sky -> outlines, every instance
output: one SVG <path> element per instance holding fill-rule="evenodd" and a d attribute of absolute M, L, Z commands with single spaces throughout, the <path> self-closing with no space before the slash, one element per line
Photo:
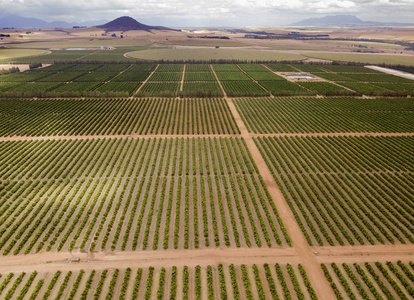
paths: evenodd
<path fill-rule="evenodd" d="M 322 17 L 326 15 L 345 14 L 354 15 L 365 21 L 401 22 L 414 23 L 414 0 L 85 0 L 0 0 L 0 14 L 4 16 L 8 14 L 38 18 L 48 21 L 82 22 L 96 20 L 111 20 L 121 16 L 130 16 L 142 23 L 153 25 L 160 25 L 173 27 L 238 26 L 236 27 L 271 26 L 287 25 L 311 17 Z"/>

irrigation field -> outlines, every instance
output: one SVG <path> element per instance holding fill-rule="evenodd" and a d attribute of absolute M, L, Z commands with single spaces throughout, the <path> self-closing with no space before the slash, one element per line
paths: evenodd
<path fill-rule="evenodd" d="M 21 299 L 25 297 L 40 299 L 258 299 L 272 298 L 276 299 L 307 298 L 316 296 L 308 277 L 302 265 L 279 264 L 249 265 L 220 265 L 214 265 L 189 267 L 185 266 L 161 268 L 148 267 L 144 268 L 138 268 L 91 270 L 57 271 L 53 273 L 38 272 L 26 273 L 12 273 L 4 274 L 0 279 L 0 294 L 3 299 Z"/>
<path fill-rule="evenodd" d="M 373 299 L 412 299 L 414 295 L 414 156 L 414 103 L 409 96 L 414 83 L 360 66 L 289 64 L 77 64 L 56 64 L 29 72 L 0 75 L 0 290 L 0 299 Z M 317 76 L 316 80 L 304 81 L 286 80 L 282 72 L 308 72 Z M 356 97 L 363 94 L 382 97 Z"/>
<path fill-rule="evenodd" d="M 357 66 L 301 65 L 296 64 L 288 65 L 270 64 L 266 65 L 256 64 L 203 64 L 197 65 L 185 64 L 92 64 L 77 62 L 78 63 L 57 64 L 42 68 L 20 73 L 0 75 L 0 96 L 16 98 L 23 97 L 125 97 L 129 96 L 146 97 L 217 97 L 223 96 L 222 86 L 227 96 L 232 97 L 296 96 L 307 95 L 340 96 L 371 95 L 394 96 L 406 97 L 413 94 L 414 84 L 411 80 L 387 74 L 383 74 L 367 68 Z M 304 81 L 288 81 L 281 75 L 287 72 L 302 72 L 304 71 L 317 76 L 316 80 Z"/>
<path fill-rule="evenodd" d="M 0 100 L 0 136 L 36 136 L 79 135 L 152 134 L 235 134 L 239 132 L 225 99 L 211 99 L 83 99 L 47 99 L 34 101 L 17 99 Z"/>
<path fill-rule="evenodd" d="M 236 105 L 249 131 L 255 133 L 301 133 L 344 132 L 414 132 L 414 126 L 414 101 L 410 98 L 376 98 L 372 99 L 347 97 L 323 98 L 285 97 L 283 98 L 261 98 L 239 99 L 235 100 Z"/>
<path fill-rule="evenodd" d="M 414 145 L 414 137 L 338 137 L 264 137 L 255 140 L 270 168 L 278 185 L 289 204 L 309 244 L 314 245 L 337 245 L 414 243 L 414 232 L 413 179 L 414 163 L 411 150 Z"/>
<path fill-rule="evenodd" d="M 291 243 L 273 201 L 267 191 L 243 140 L 238 138 L 183 138 L 179 139 L 101 139 L 1 142 L 1 163 L 4 167 L 1 172 L 0 229 L 0 249 L 4 255 L 56 250 L 94 250 L 181 249 L 213 247 L 268 247 L 285 246 Z"/>
<path fill-rule="evenodd" d="M 373 263 L 357 264 L 359 263 L 349 264 L 339 264 L 333 263 L 328 265 L 322 264 L 323 269 L 326 277 L 330 283 L 338 299 L 412 299 L 414 296 L 414 290 L 413 286 L 414 280 L 414 262 L 405 263 L 401 261 L 393 262 L 377 262 Z"/>

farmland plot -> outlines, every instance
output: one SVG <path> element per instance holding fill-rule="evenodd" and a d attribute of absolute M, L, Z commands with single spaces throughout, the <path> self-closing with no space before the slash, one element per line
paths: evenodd
<path fill-rule="evenodd" d="M 85 82 L 103 82 L 108 81 L 120 73 L 116 72 L 111 72 L 107 71 L 109 72 L 91 72 L 84 75 L 75 79 L 74 81 Z"/>
<path fill-rule="evenodd" d="M 414 296 L 414 290 L 413 286 L 414 280 L 414 272 L 413 274 L 414 262 L 409 262 L 405 263 L 401 261 L 395 262 L 389 262 L 383 263 L 379 262 L 360 264 L 356 263 L 352 264 L 339 264 L 333 263 L 329 265 L 322 264 L 322 268 L 338 299 L 345 299 L 343 298 L 355 299 L 359 298 L 364 299 L 412 299 Z"/>
<path fill-rule="evenodd" d="M 96 91 L 105 93 L 106 92 L 125 92 L 129 94 L 127 95 L 132 95 L 138 88 L 142 83 L 140 82 L 116 82 L 112 81 L 114 82 L 108 82 L 98 88 Z"/>
<path fill-rule="evenodd" d="M 73 96 L 78 96 L 87 91 L 91 91 L 95 89 L 103 83 L 99 82 L 70 82 L 63 84 L 57 83 L 57 87 L 53 89 L 51 89 L 52 92 L 57 93 L 74 93 Z M 35 88 L 36 87 L 40 85 L 40 87 L 43 86 L 39 83 L 34 83 Z"/>
<path fill-rule="evenodd" d="M 250 96 L 254 97 L 255 96 L 267 96 L 270 94 L 269 93 L 256 83 L 252 81 L 245 81 L 243 80 L 239 81 L 234 80 L 230 81 L 221 81 L 221 83 L 227 95 L 231 97 Z M 246 76 L 243 72 L 242 74 Z"/>
<path fill-rule="evenodd" d="M 265 80 L 259 81 L 259 84 L 269 91 L 273 96 L 286 96 L 305 95 L 309 95 L 314 94 L 301 86 L 293 82 L 288 81 L 283 79 L 284 80 L 275 80 L 271 81 Z"/>
<path fill-rule="evenodd" d="M 344 89 L 344 88 L 329 82 L 299 82 L 298 84 L 312 91 L 317 93 L 318 95 L 331 96 L 342 96 L 355 94 L 354 92 Z"/>
<path fill-rule="evenodd" d="M 266 66 L 272 70 L 272 71 L 277 72 L 295 72 L 298 70 L 293 67 L 289 65 L 283 64 L 267 64 Z"/>
<path fill-rule="evenodd" d="M 146 82 L 144 85 L 137 94 L 137 96 L 142 97 L 176 97 L 178 94 L 180 87 L 180 82 L 176 81 L 177 82 L 164 81 L 166 82 Z"/>
<path fill-rule="evenodd" d="M 384 98 L 370 99 L 364 99 L 347 97 L 333 98 L 275 98 L 253 99 L 236 99 L 235 103 L 249 131 L 256 133 L 298 133 L 321 132 L 412 132 L 414 128 L 414 119 L 412 115 L 414 108 L 414 101 L 408 98 L 398 98 L 388 99 Z"/>
<path fill-rule="evenodd" d="M 181 94 L 184 97 L 218 97 L 223 96 L 222 90 L 221 89 L 217 82 L 184 82 L 183 86 L 183 90 Z"/>
<path fill-rule="evenodd" d="M 46 76 L 44 74 L 41 79 L 37 79 L 37 81 L 46 82 L 67 82 L 72 81 L 79 77 L 86 74 L 86 72 L 76 72 L 66 71 L 67 70 L 60 72 L 57 73 L 53 72 L 47 72 L 51 75 Z"/>
<path fill-rule="evenodd" d="M 6 90 L 10 92 L 15 92 L 30 93 L 34 95 L 38 92 L 50 91 L 62 85 L 61 83 L 53 82 L 38 82 L 40 83 L 28 82 L 30 83 L 25 83 L 20 85 L 16 85 L 11 87 Z"/>
<path fill-rule="evenodd" d="M 297 221 L 310 245 L 348 245 L 414 243 L 414 209 L 413 202 L 414 196 L 413 157 L 410 150 L 414 145 L 414 137 L 338 137 L 301 137 L 259 138 L 255 140 L 272 173 L 294 214 Z"/>
<path fill-rule="evenodd" d="M 186 74 L 188 72 L 192 73 L 190 72 L 211 72 L 211 70 L 210 65 L 206 64 L 187 64 L 185 70 Z"/>
<path fill-rule="evenodd" d="M 223 246 L 230 247 L 272 247 L 290 244 L 290 240 L 282 223 L 274 203 L 265 187 L 243 139 L 235 138 L 179 138 L 173 139 L 102 139 L 0 142 L 0 159 L 3 166 L 0 175 L 0 249 L 3 255 L 76 249 L 87 250 L 188 249 Z"/>
<path fill-rule="evenodd" d="M 215 77 L 214 76 L 211 72 L 187 72 L 187 68 L 186 71 L 184 78 L 185 81 L 216 81 Z"/>
<path fill-rule="evenodd" d="M 14 73 L 10 74 L 0 75 L 0 82 L 29 82 L 33 81 L 38 80 L 44 77 L 49 76 L 50 73 L 42 72 L 26 72 L 22 73 Z"/>
<path fill-rule="evenodd" d="M 234 134 L 239 132 L 225 99 L 156 99 L 152 100 L 144 99 L 104 99 L 100 100 L 94 99 L 39 100 L 35 101 L 23 100 L 0 100 L 0 136 L 6 136 L 79 135 L 128 134 L 134 133 L 143 134 L 206 134 L 210 133 L 217 134 Z M 72 86 L 91 83 L 70 83 L 59 88 Z"/>
<path fill-rule="evenodd" d="M 220 265 L 194 266 L 196 267 L 180 266 L 105 269 L 101 270 L 88 270 L 58 271 L 50 273 L 34 271 L 30 273 L 21 272 L 4 274 L 0 287 L 0 295 L 6 299 L 19 299 L 25 296 L 31 299 L 129 299 L 201 299 L 205 297 L 209 299 L 289 299 L 293 298 L 302 299 L 309 299 L 314 297 L 315 293 L 309 282 L 308 276 L 301 265 L 283 265 L 279 264 L 271 265 L 267 264 L 261 265 Z"/>
<path fill-rule="evenodd" d="M 136 72 L 129 69 L 112 79 L 112 82 L 142 82 L 146 80 L 150 74 L 150 72 Z"/>

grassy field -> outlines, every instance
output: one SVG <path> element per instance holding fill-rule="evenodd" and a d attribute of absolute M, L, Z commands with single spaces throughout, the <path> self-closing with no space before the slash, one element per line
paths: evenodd
<path fill-rule="evenodd" d="M 105 46 L 118 47 L 139 47 L 148 46 L 152 44 L 150 41 L 141 41 L 121 39 L 112 39 L 108 40 L 103 38 L 101 39 L 95 38 L 97 39 L 77 39 L 57 41 L 44 41 L 24 42 L 16 44 L 15 45 L 16 48 L 40 49 L 61 48 L 63 49 L 68 48 L 85 48 Z"/>
<path fill-rule="evenodd" d="M 317 42 L 319 43 L 331 45 L 357 46 L 356 47 L 360 45 L 366 47 L 371 48 L 392 49 L 398 50 L 402 50 L 406 47 L 397 44 L 387 43 L 372 42 L 356 41 L 335 41 L 337 40 L 331 41 L 327 41 L 321 40 Z"/>
<path fill-rule="evenodd" d="M 310 53 L 303 53 L 303 55 L 309 57 L 329 60 L 349 62 L 357 62 L 369 64 L 376 64 L 407 65 L 414 66 L 414 56 L 410 55 L 404 55 L 378 54 L 344 53 Z"/>
<path fill-rule="evenodd" d="M 277 61 L 290 60 L 302 60 L 306 58 L 302 55 L 286 53 L 268 51 L 237 49 L 230 49 L 202 48 L 162 49 L 153 48 L 148 50 L 130 52 L 126 54 L 128 57 L 147 60 L 202 60 L 223 59 L 230 60 L 234 59 L 239 60 L 273 60 Z"/>
<path fill-rule="evenodd" d="M 217 46 L 226 47 L 236 47 L 247 46 L 248 44 L 242 42 L 231 40 L 206 39 L 191 39 L 187 40 L 181 40 L 161 41 L 156 44 L 163 45 L 171 45 L 192 46 L 209 46 L 213 47 Z"/>
<path fill-rule="evenodd" d="M 37 56 L 47 54 L 47 51 L 43 50 L 31 49 L 1 49 L 0 47 L 0 61 L 8 61 L 13 60 L 18 58 L 27 57 Z"/>

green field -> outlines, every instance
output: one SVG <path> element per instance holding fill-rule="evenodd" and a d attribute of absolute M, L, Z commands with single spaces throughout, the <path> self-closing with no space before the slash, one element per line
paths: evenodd
<path fill-rule="evenodd" d="M 7 61 L 16 59 L 24 57 L 29 57 L 43 55 L 48 53 L 48 52 L 44 50 L 30 49 L 8 49 L 0 48 L 0 61 Z"/>
<path fill-rule="evenodd" d="M 321 132 L 412 132 L 414 128 L 414 119 L 412 115 L 414 111 L 414 101 L 410 98 L 385 98 L 367 99 L 347 97 L 319 98 L 310 98 L 293 97 L 289 98 L 271 98 L 237 99 L 236 104 L 249 130 L 255 133 L 298 133 Z"/>
<path fill-rule="evenodd" d="M 26 135 L 31 136 L 58 135 L 86 135 L 109 134 L 129 134 L 133 133 L 148 134 L 172 134 L 199 133 L 234 134 L 239 131 L 229 112 L 228 104 L 222 99 L 195 100 L 183 99 L 157 99 L 153 100 L 145 99 L 90 99 L 84 100 L 69 99 L 65 100 L 40 100 L 36 101 L 24 100 L 0 100 L 0 136 Z M 85 87 L 85 83 L 69 83 L 58 88 L 75 90 Z M 32 122 L 26 125 L 27 117 L 31 118 Z"/>
<path fill-rule="evenodd" d="M 233 48 L 235 49 L 208 48 L 210 49 L 201 48 L 163 49 L 152 48 L 147 50 L 129 52 L 126 55 L 131 58 L 147 60 L 180 60 L 184 61 L 193 60 L 217 60 L 221 59 L 228 60 L 264 60 L 273 61 L 296 60 L 302 60 L 306 58 L 302 55 L 269 51 L 251 50 L 241 49 Z"/>
<path fill-rule="evenodd" d="M 318 137 L 264 137 L 255 140 L 275 178 L 307 240 L 310 245 L 349 245 L 414 243 L 414 233 L 412 229 L 414 210 L 411 203 L 413 180 L 412 176 L 414 159 L 409 149 L 414 146 L 414 140 L 411 136 L 393 137 L 340 136 Z"/>

